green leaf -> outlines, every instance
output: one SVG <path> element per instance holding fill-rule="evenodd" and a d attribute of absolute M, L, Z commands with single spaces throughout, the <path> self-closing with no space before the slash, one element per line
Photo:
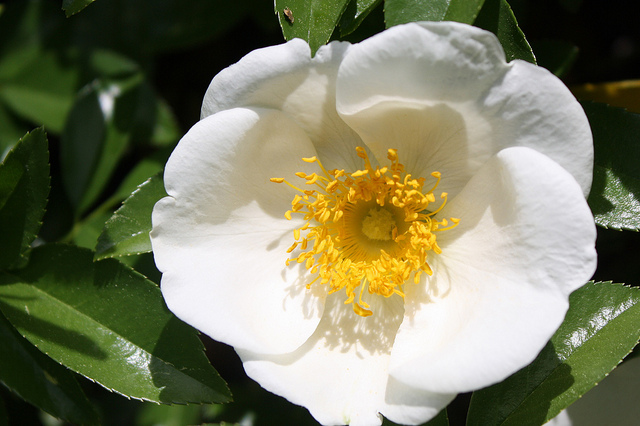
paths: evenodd
<path fill-rule="evenodd" d="M 64 43 L 67 29 L 64 25 L 65 19 L 51 2 L 30 1 L 28 2 L 9 2 L 0 17 L 0 95 L 0 101 L 17 115 L 38 125 L 45 125 L 50 132 L 58 133 L 62 130 L 66 116 L 72 105 L 81 77 L 80 67 L 76 66 L 79 53 Z M 47 13 L 49 9 L 56 14 Z"/>
<path fill-rule="evenodd" d="M 562 77 L 570 70 L 578 56 L 579 49 L 572 43 L 561 40 L 540 40 L 533 43 L 532 41 L 533 49 L 536 53 L 537 64 L 546 68 L 557 76 Z"/>
<path fill-rule="evenodd" d="M 480 11 L 485 0 L 385 0 L 385 17 L 387 28 L 393 26 L 410 22 L 423 21 L 455 21 L 470 24 L 474 22 Z"/>
<path fill-rule="evenodd" d="M 9 151 L 25 133 L 27 133 L 33 126 L 27 125 L 4 105 L 0 102 L 0 163 L 5 158 Z"/>
<path fill-rule="evenodd" d="M 143 253 L 151 251 L 151 245 L 149 235 L 152 227 L 151 218 L 152 209 L 156 202 L 166 195 L 161 175 L 156 175 L 140 185 L 106 223 L 103 231 L 98 240 L 95 257 L 99 259 Z"/>
<path fill-rule="evenodd" d="M 137 426 L 177 426 L 202 424 L 201 415 L 202 407 L 198 405 L 175 405 L 171 406 L 165 405 L 145 404 L 138 412 L 135 424 Z"/>
<path fill-rule="evenodd" d="M 640 156 L 640 115 L 602 104 L 586 102 L 583 105 L 591 126 L 594 140 L 595 160 L 593 184 L 588 200 L 598 226 L 620 230 L 640 230 L 640 164 L 638 160 Z"/>
<path fill-rule="evenodd" d="M 159 288 L 139 274 L 113 259 L 94 262 L 92 251 L 71 246 L 45 245 L 33 249 L 29 263 L 25 269 L 0 275 L 0 309 L 23 336 L 55 360 L 105 387 L 128 397 L 162 403 L 218 403 L 227 401 L 231 398 L 225 384 L 208 362 L 196 331 L 179 320 L 167 310 Z"/>
<path fill-rule="evenodd" d="M 497 36 L 501 43 L 505 52 L 508 61 L 515 59 L 521 59 L 536 64 L 536 59 L 532 49 L 518 25 L 512 10 L 506 0 L 486 0 L 474 24 L 474 25 L 492 32 Z"/>
<path fill-rule="evenodd" d="M 70 115 L 62 137 L 61 157 L 65 187 L 72 203 L 80 214 L 88 209 L 101 194 L 122 157 L 135 141 L 148 141 L 151 137 L 157 111 L 157 105 L 155 96 L 147 84 L 140 81 L 141 76 L 137 74 L 123 80 L 98 82 L 89 86 L 79 97 Z"/>
<path fill-rule="evenodd" d="M 640 289 L 609 283 L 589 283 L 571 295 L 570 300 L 571 305 L 563 323 L 533 363 L 498 384 L 473 393 L 467 422 L 469 426 L 515 425 L 522 426 L 543 424 L 579 398 L 600 381 L 629 353 L 636 344 L 640 335 Z"/>
<path fill-rule="evenodd" d="M 340 30 L 340 35 L 343 37 L 354 31 L 368 15 L 368 14 L 380 4 L 382 0 L 350 0 L 344 12 L 341 17 L 339 24 Z"/>
<path fill-rule="evenodd" d="M 65 12 L 66 16 L 69 17 L 80 11 L 90 4 L 96 0 L 63 0 L 62 8 Z"/>
<path fill-rule="evenodd" d="M 41 352 L 19 334 L 11 325 L 1 313 L 0 315 L 0 376 L 0 380 L 15 393 L 25 400 L 54 416 L 75 424 L 98 424 L 99 420 L 97 414 L 87 399 L 71 372 Z"/>
<path fill-rule="evenodd" d="M 347 6 L 350 0 L 275 0 L 275 11 L 278 17 L 285 39 L 290 40 L 294 38 L 301 38 L 309 43 L 313 56 L 319 47 L 327 43 Z"/>
<path fill-rule="evenodd" d="M 49 192 L 49 171 L 47 139 L 44 129 L 40 128 L 25 135 L 9 153 L 0 167 L 0 270 L 18 265 L 26 259 L 26 252 L 39 231 Z"/>

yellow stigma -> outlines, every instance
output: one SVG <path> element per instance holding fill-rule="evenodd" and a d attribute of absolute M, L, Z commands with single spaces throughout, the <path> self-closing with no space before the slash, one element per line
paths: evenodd
<path fill-rule="evenodd" d="M 353 304 L 354 312 L 365 317 L 371 315 L 370 306 L 362 300 L 363 291 L 389 298 L 395 294 L 404 297 L 403 286 L 410 278 L 418 285 L 422 273 L 433 274 L 426 257 L 429 251 L 442 253 L 436 241 L 436 232 L 450 229 L 458 224 L 459 219 L 451 218 L 451 226 L 445 218 L 439 221 L 433 217 L 445 206 L 447 193 L 439 195 L 443 202 L 435 209 L 429 209 L 429 205 L 437 200 L 432 192 L 437 188 L 441 177 L 438 171 L 430 175 L 436 180 L 430 190 L 424 191 L 425 177 L 415 178 L 405 172 L 404 165 L 399 162 L 396 150 L 388 149 L 389 166 L 373 168 L 364 148 L 356 147 L 357 155 L 364 160 L 364 168 L 350 173 L 340 170 L 326 170 L 317 157 L 303 158 L 304 163 L 317 163 L 322 174 L 299 172 L 295 175 L 306 181 L 302 189 L 281 178 L 271 178 L 273 183 L 285 183 L 298 192 L 293 198 L 291 209 L 284 214 L 290 220 L 293 214 L 302 214 L 306 223 L 294 231 L 295 241 L 287 253 L 299 250 L 287 263 L 294 261 L 301 263 L 316 277 L 307 284 L 307 288 L 319 281 L 319 285 L 329 285 L 329 294 L 345 289 L 347 304 Z M 359 289 L 359 295 L 356 303 L 356 293 Z"/>

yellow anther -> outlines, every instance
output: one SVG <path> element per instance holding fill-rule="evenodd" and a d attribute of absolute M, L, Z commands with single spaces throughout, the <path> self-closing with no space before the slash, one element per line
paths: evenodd
<path fill-rule="evenodd" d="M 362 300 L 365 290 L 370 294 L 385 297 L 404 296 L 403 285 L 410 280 L 416 284 L 420 283 L 423 273 L 432 274 L 427 258 L 430 252 L 442 253 L 436 241 L 436 232 L 450 229 L 460 223 L 458 218 L 450 218 L 451 226 L 445 218 L 434 218 L 447 202 L 446 192 L 441 195 L 442 202 L 435 210 L 429 207 L 436 199 L 434 194 L 442 175 L 436 171 L 430 175 L 437 180 L 431 190 L 425 190 L 423 177 L 416 178 L 406 172 L 395 149 L 389 149 L 386 156 L 392 164 L 373 168 L 364 147 L 356 147 L 357 156 L 364 160 L 364 168 L 351 173 L 336 169 L 327 171 L 316 156 L 302 159 L 307 163 L 316 163 L 325 174 L 297 172 L 296 176 L 317 188 L 304 190 L 292 185 L 283 178 L 272 178 L 271 182 L 280 183 L 284 182 L 299 193 L 294 195 L 291 208 L 284 216 L 289 220 L 294 212 L 302 213 L 306 222 L 294 231 L 294 242 L 287 252 L 297 251 L 297 256 L 286 260 L 287 266 L 293 261 L 304 264 L 312 278 L 305 286 L 326 285 L 329 294 L 345 289 L 346 304 L 351 304 L 355 313 L 364 317 L 372 315 L 369 305 Z"/>

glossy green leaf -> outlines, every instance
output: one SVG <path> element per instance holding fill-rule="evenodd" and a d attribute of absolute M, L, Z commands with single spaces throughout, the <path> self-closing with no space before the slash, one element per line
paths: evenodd
<path fill-rule="evenodd" d="M 591 191 L 588 201 L 595 218 L 596 224 L 605 228 L 640 231 L 640 155 L 640 114 L 631 113 L 619 108 L 610 107 L 604 104 L 591 103 L 585 102 L 583 106 L 589 119 L 594 139 L 595 158 L 594 177 Z"/>
<path fill-rule="evenodd" d="M 109 389 L 129 397 L 163 403 L 216 403 L 228 401 L 230 396 L 225 384 L 208 362 L 195 330 L 180 321 L 167 310 L 159 288 L 139 274 L 113 259 L 94 262 L 92 251 L 70 246 L 45 245 L 33 249 L 29 263 L 25 269 L 0 276 L 0 307 L 7 318 L 28 340 L 55 360 Z"/>
<path fill-rule="evenodd" d="M 422 424 L 421 426 L 449 426 L 449 422 L 446 407 L 438 415 L 427 422 Z M 392 422 L 385 418 L 383 422 L 382 426 L 394 426 L 398 424 Z"/>
<path fill-rule="evenodd" d="M 485 0 L 385 0 L 385 18 L 387 27 L 393 26 L 410 22 L 421 21 L 455 21 L 470 24 L 474 22 L 480 11 Z"/>
<path fill-rule="evenodd" d="M 290 40 L 294 38 L 301 38 L 309 43 L 313 56 L 319 47 L 327 43 L 347 6 L 350 0 L 275 0 L 275 11 L 278 17 L 285 39 Z"/>
<path fill-rule="evenodd" d="M 73 374 L 67 369 L 54 361 L 40 351 L 20 335 L 0 313 L 0 380 L 15 393 L 25 400 L 54 416 L 74 424 L 99 424 L 99 418 L 78 384 Z"/>
<path fill-rule="evenodd" d="M 521 59 L 536 64 L 536 58 L 524 34 L 519 27 L 516 19 L 511 8 L 506 0 L 486 0 L 483 5 L 474 25 L 492 32 L 496 34 L 502 45 L 508 62 L 514 59 Z"/>
<path fill-rule="evenodd" d="M 146 83 L 141 83 L 139 74 L 119 81 L 107 81 L 91 85 L 81 94 L 69 116 L 62 138 L 61 157 L 63 167 L 65 188 L 73 205 L 76 205 L 78 215 L 88 209 L 101 194 L 127 149 L 135 142 L 149 141 L 154 126 L 157 109 L 156 98 Z"/>
<path fill-rule="evenodd" d="M 156 175 L 140 185 L 106 223 L 103 231 L 98 240 L 95 258 L 99 259 L 143 253 L 151 251 L 151 245 L 149 235 L 152 227 L 151 218 L 152 209 L 156 202 L 166 195 L 161 175 Z"/>
<path fill-rule="evenodd" d="M 49 157 L 46 134 L 43 129 L 39 128 L 24 136 L 10 152 L 0 166 L 0 270 L 15 266 L 24 261 L 26 252 L 39 231 L 49 192 Z"/>
<path fill-rule="evenodd" d="M 571 305 L 563 323 L 533 363 L 498 384 L 474 393 L 472 399 L 467 422 L 469 426 L 515 425 L 520 426 L 539 425 L 554 417 L 600 381 L 634 348 L 640 336 L 640 289 L 609 283 L 589 283 L 571 295 L 570 300 Z"/>
<path fill-rule="evenodd" d="M 368 14 L 380 4 L 382 0 L 350 0 L 345 10 L 340 19 L 339 25 L 340 29 L 340 35 L 343 36 L 347 35 L 354 31 L 368 15 Z"/>
<path fill-rule="evenodd" d="M 62 5 L 62 9 L 64 10 L 67 17 L 71 16 L 80 11 L 90 4 L 96 0 L 63 0 Z"/>

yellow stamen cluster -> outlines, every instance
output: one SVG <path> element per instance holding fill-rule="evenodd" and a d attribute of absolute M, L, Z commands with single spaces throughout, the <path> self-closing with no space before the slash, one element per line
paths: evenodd
<path fill-rule="evenodd" d="M 297 176 L 305 181 L 307 189 L 298 188 L 282 178 L 272 178 L 271 182 L 286 183 L 299 192 L 293 197 L 291 209 L 284 214 L 290 220 L 293 214 L 302 214 L 306 223 L 294 231 L 295 241 L 287 253 L 299 249 L 298 255 L 287 260 L 302 263 L 316 278 L 307 284 L 307 289 L 316 282 L 329 285 L 329 294 L 345 289 L 347 297 L 346 304 L 353 303 L 354 312 L 365 317 L 371 315 L 370 306 L 361 299 L 365 288 L 370 293 L 389 297 L 395 294 L 404 297 L 403 284 L 412 277 L 415 284 L 419 283 L 422 273 L 431 275 L 432 271 L 427 261 L 427 252 L 432 251 L 439 254 L 441 250 L 436 241 L 436 232 L 449 229 L 457 225 L 459 219 L 451 218 L 451 226 L 446 219 L 439 221 L 433 217 L 445 206 L 447 194 L 443 192 L 440 197 L 443 201 L 437 209 L 429 211 L 428 206 L 436 201 L 433 193 L 440 180 L 440 173 L 434 172 L 430 175 L 437 180 L 430 190 L 423 191 L 424 178 L 413 178 L 399 161 L 396 150 L 388 149 L 389 166 L 373 168 L 364 148 L 357 147 L 357 155 L 364 160 L 364 169 L 349 173 L 342 170 L 326 170 L 316 157 L 302 158 L 305 162 L 318 164 L 323 174 L 298 172 Z M 361 292 L 356 303 L 356 291 L 359 287 Z"/>

